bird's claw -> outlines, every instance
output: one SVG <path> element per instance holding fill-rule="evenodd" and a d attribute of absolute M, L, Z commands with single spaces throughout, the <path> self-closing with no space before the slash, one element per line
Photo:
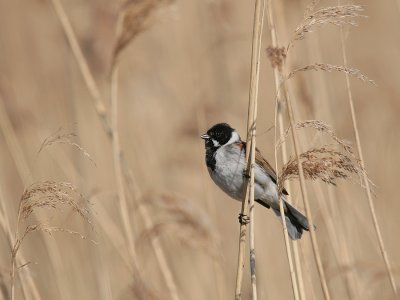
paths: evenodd
<path fill-rule="evenodd" d="M 250 217 L 244 214 L 240 213 L 238 217 L 239 221 L 240 224 L 243 225 L 247 225 L 250 221 Z"/>
<path fill-rule="evenodd" d="M 242 173 L 242 176 L 245 178 L 250 179 L 251 177 L 252 176 L 248 175 L 246 169 L 244 169 Z"/>

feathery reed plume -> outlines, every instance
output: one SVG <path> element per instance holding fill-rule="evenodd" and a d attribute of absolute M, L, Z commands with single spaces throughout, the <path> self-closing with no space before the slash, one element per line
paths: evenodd
<path fill-rule="evenodd" d="M 20 208 L 20 212 L 22 220 L 27 219 L 33 212 L 35 210 L 39 208 L 48 208 L 57 209 L 60 205 L 64 205 L 68 206 L 90 224 L 91 222 L 88 208 L 80 204 L 83 202 L 90 205 L 90 202 L 84 198 L 82 194 L 78 192 L 72 184 L 67 182 L 44 181 L 32 185 L 25 190 L 21 197 Z"/>
<path fill-rule="evenodd" d="M 351 174 L 361 175 L 365 172 L 358 161 L 336 150 L 325 147 L 318 148 L 314 148 L 300 154 L 300 158 L 304 174 L 305 179 L 315 180 L 319 179 L 328 184 L 336 185 L 335 180 L 340 178 L 343 179 L 348 179 Z M 287 163 L 283 166 L 282 171 L 278 179 L 279 192 L 282 192 L 284 182 L 291 179 L 298 178 L 299 174 L 299 170 L 297 161 L 295 158 L 291 157 Z"/>
<path fill-rule="evenodd" d="M 337 26 L 348 25 L 356 26 L 357 24 L 354 18 L 365 17 L 360 14 L 363 10 L 362 6 L 356 5 L 339 5 L 341 6 L 328 7 L 315 11 L 309 11 L 309 14 L 305 16 L 303 22 L 296 28 L 292 37 L 287 47 L 287 53 L 293 45 L 295 41 L 302 40 L 307 33 L 311 32 L 314 27 L 322 26 L 328 24 L 332 24 Z"/>
<path fill-rule="evenodd" d="M 168 194 L 162 194 L 153 196 L 147 196 L 141 205 L 151 205 L 155 220 L 152 228 L 145 228 L 143 232 L 139 238 L 154 238 L 162 234 L 172 235 L 176 239 L 186 246 L 196 249 L 202 249 L 206 253 L 214 258 L 218 255 L 219 244 L 214 229 L 214 227 L 205 211 L 195 205 L 192 201 Z"/>
<path fill-rule="evenodd" d="M 312 70 L 317 71 L 325 71 L 330 72 L 334 71 L 341 72 L 356 78 L 362 81 L 376 85 L 375 81 L 374 81 L 370 79 L 359 70 L 358 69 L 341 66 L 334 65 L 322 63 L 314 63 L 316 64 L 312 64 L 299 68 L 298 68 L 290 72 L 286 79 L 288 79 L 292 78 L 296 73 L 301 72 Z"/>
<path fill-rule="evenodd" d="M 350 143 L 338 137 L 337 136 L 330 125 L 327 124 L 320 120 L 308 120 L 304 121 L 301 121 L 297 122 L 295 128 L 298 129 L 308 128 L 312 128 L 320 132 L 324 133 L 328 135 L 347 152 L 353 155 L 353 151 L 351 146 Z M 290 129 L 291 126 L 289 125 L 284 134 L 277 142 L 277 147 L 280 147 L 285 141 L 289 133 Z"/>
<path fill-rule="evenodd" d="M 48 225 L 42 222 L 34 225 L 27 225 L 23 233 L 20 233 L 20 229 L 21 223 L 29 218 L 35 210 L 45 208 L 49 209 L 60 210 L 61 206 L 66 206 L 72 209 L 73 212 L 92 226 L 88 208 L 80 203 L 91 204 L 82 196 L 71 183 L 65 182 L 44 181 L 33 184 L 24 191 L 21 197 L 19 207 L 15 235 L 15 241 L 11 251 L 12 255 L 11 262 L 12 266 L 11 275 L 11 299 L 14 300 L 15 290 L 16 257 L 22 243 L 29 234 L 36 231 L 42 231 L 51 234 L 52 232 L 59 231 L 65 232 L 85 238 L 84 236 L 74 231 L 68 229 L 48 226 Z"/>
<path fill-rule="evenodd" d="M 78 150 L 96 166 L 96 164 L 94 160 L 91 156 L 82 146 L 72 140 L 77 137 L 77 134 L 73 132 L 63 132 L 63 128 L 61 126 L 58 130 L 49 136 L 45 138 L 40 147 L 38 151 L 38 154 L 42 152 L 42 150 L 46 148 L 55 144 L 63 144 L 70 145 L 77 149 Z"/>
<path fill-rule="evenodd" d="M 256 138 L 256 126 L 257 112 L 258 90 L 259 80 L 260 58 L 262 34 L 265 5 L 265 0 L 256 0 L 255 5 L 253 25 L 252 51 L 251 64 L 249 96 L 246 145 L 246 163 L 245 170 L 247 175 L 245 181 L 245 192 L 242 203 L 241 213 L 240 217 L 244 217 L 248 210 L 250 219 L 250 266 L 252 293 L 252 299 L 257 300 L 256 272 L 255 268 L 256 264 L 255 258 L 254 231 L 254 176 L 255 160 Z M 240 222 L 239 247 L 236 284 L 235 293 L 235 300 L 241 300 L 241 295 L 245 251 L 246 233 L 246 222 Z"/>
<path fill-rule="evenodd" d="M 150 24 L 150 17 L 152 13 L 154 13 L 157 8 L 164 4 L 168 4 L 173 2 L 173 0 L 126 0 L 122 6 L 120 10 L 122 25 L 117 35 L 117 39 L 116 44 L 113 51 L 113 59 L 112 66 L 114 66 L 120 54 L 130 43 L 136 36 L 147 28 Z"/>

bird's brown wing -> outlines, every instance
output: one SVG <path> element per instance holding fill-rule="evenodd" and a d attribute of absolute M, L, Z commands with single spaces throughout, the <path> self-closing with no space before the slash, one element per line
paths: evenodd
<path fill-rule="evenodd" d="M 256 149 L 255 162 L 261 167 L 265 170 L 265 171 L 270 177 L 275 184 L 277 184 L 277 178 L 275 170 L 273 168 L 262 155 L 259 149 L 257 147 Z M 239 147 L 243 150 L 246 151 L 246 142 L 241 141 L 241 142 L 238 143 Z M 288 193 L 284 187 L 282 192 L 284 195 L 288 195 Z"/>
<path fill-rule="evenodd" d="M 256 148 L 256 153 L 255 158 L 256 164 L 257 164 L 264 169 L 267 174 L 268 174 L 275 184 L 277 183 L 277 178 L 276 173 L 273 168 L 262 155 L 259 149 Z M 284 187 L 282 191 L 284 195 L 288 195 L 288 193 Z"/>

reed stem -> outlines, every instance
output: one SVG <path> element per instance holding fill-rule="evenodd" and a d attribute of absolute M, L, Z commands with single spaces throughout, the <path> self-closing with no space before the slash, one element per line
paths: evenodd
<path fill-rule="evenodd" d="M 260 62 L 261 42 L 265 5 L 265 0 L 256 0 L 255 5 L 252 46 L 251 67 L 250 82 L 249 97 L 246 148 L 246 174 L 250 175 L 250 179 L 246 179 L 245 184 L 245 195 L 242 204 L 241 214 L 245 216 L 249 210 L 250 222 L 250 265 L 252 293 L 252 299 L 257 300 L 256 272 L 255 267 L 256 263 L 255 258 L 254 231 L 254 172 L 255 156 L 256 134 L 257 103 L 259 78 Z M 242 287 L 246 237 L 246 223 L 240 223 L 239 248 L 236 286 L 235 293 L 235 299 L 240 300 Z"/>

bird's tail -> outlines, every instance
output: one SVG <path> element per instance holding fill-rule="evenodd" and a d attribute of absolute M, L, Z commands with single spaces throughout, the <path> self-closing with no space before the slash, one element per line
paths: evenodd
<path fill-rule="evenodd" d="M 288 233 L 291 239 L 294 240 L 300 239 L 304 230 L 309 231 L 309 224 L 307 219 L 304 215 L 291 205 L 285 201 L 285 207 L 286 205 L 285 217 Z M 281 216 L 280 211 L 279 209 L 273 209 L 275 213 L 277 216 Z"/>

